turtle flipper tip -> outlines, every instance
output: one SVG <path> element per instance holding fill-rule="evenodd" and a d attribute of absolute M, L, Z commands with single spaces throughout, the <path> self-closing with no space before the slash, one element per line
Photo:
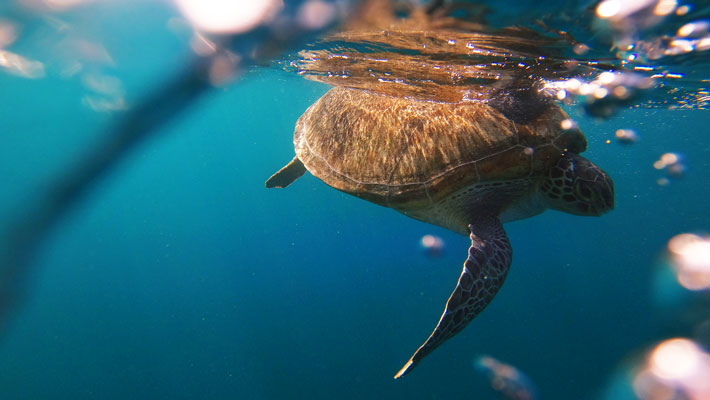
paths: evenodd
<path fill-rule="evenodd" d="M 408 373 L 409 373 L 414 366 L 415 365 L 413 360 L 411 359 L 395 374 L 394 379 L 399 379 L 401 378 Z"/>
<path fill-rule="evenodd" d="M 306 172 L 306 168 L 298 158 L 294 156 L 293 160 L 270 177 L 265 183 L 265 188 L 285 188 L 301 176 Z"/>

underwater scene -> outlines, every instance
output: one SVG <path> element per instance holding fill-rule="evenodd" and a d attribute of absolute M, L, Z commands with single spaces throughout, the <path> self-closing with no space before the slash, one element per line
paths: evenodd
<path fill-rule="evenodd" d="M 5 0 L 0 7 L 0 399 L 317 399 L 710 400 L 710 2 L 698 0 L 467 1 L 463 0 Z"/>

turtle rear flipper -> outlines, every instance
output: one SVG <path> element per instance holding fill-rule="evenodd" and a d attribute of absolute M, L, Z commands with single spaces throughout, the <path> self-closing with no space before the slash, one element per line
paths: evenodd
<path fill-rule="evenodd" d="M 499 219 L 494 217 L 478 222 L 474 225 L 469 225 L 471 246 L 456 287 L 448 300 L 444 311 L 436 327 L 428 339 L 414 354 L 401 370 L 395 375 L 395 379 L 400 378 L 411 371 L 418 362 L 441 344 L 458 333 L 488 305 L 503 284 L 512 260 L 512 250 L 510 243 Z"/>
<path fill-rule="evenodd" d="M 282 168 L 268 179 L 265 184 L 267 188 L 282 188 L 286 187 L 305 173 L 306 169 L 302 162 L 296 156 L 292 161 Z"/>

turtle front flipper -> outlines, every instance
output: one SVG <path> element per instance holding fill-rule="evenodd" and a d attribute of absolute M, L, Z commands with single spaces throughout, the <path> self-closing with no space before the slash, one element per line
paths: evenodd
<path fill-rule="evenodd" d="M 400 378 L 411 371 L 417 363 L 441 344 L 458 333 L 486 307 L 501 287 L 507 274 L 512 258 L 512 249 L 506 234 L 498 218 L 492 218 L 469 225 L 471 245 L 456 287 L 448 300 L 444 311 L 435 329 L 426 341 L 394 377 L 396 379 Z"/>
<path fill-rule="evenodd" d="M 270 177 L 265 183 L 267 188 L 284 188 L 303 175 L 306 171 L 305 167 L 298 157 L 294 157 L 293 160 Z"/>

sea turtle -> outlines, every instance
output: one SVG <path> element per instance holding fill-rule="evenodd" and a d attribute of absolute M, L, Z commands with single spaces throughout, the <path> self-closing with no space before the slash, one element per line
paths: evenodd
<path fill-rule="evenodd" d="M 266 181 L 266 187 L 285 187 L 307 171 L 336 189 L 398 211 L 410 217 L 447 228 L 470 237 L 471 245 L 458 282 L 435 329 L 426 341 L 394 377 L 399 378 L 407 373 L 425 356 L 445 341 L 459 332 L 487 306 L 502 285 L 511 263 L 512 248 L 501 223 L 537 215 L 548 208 L 578 215 L 600 216 L 614 207 L 613 181 L 605 172 L 578 154 L 586 150 L 586 138 L 568 119 L 564 111 L 554 103 L 532 94 L 533 88 L 484 101 L 440 102 L 383 94 L 363 89 L 334 87 L 308 108 L 296 123 L 294 141 L 296 158 Z"/>

